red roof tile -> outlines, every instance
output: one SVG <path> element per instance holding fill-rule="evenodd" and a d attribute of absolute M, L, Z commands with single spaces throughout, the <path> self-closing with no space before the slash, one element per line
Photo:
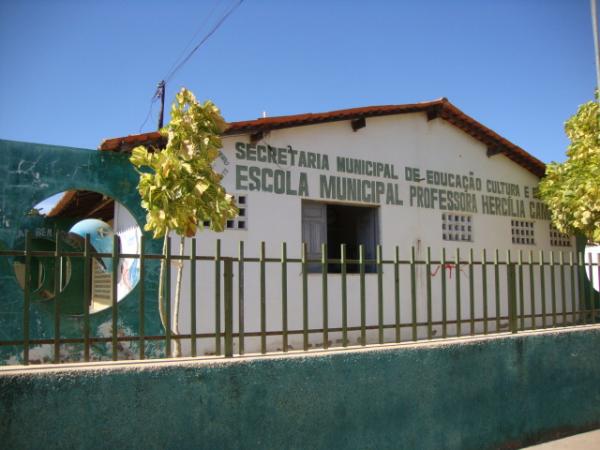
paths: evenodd
<path fill-rule="evenodd" d="M 247 121 L 233 122 L 229 123 L 224 135 L 253 134 L 279 129 L 318 124 L 329 122 L 390 115 L 420 112 L 425 112 L 430 119 L 438 117 L 442 118 L 486 145 L 494 153 L 501 153 L 537 176 L 542 177 L 545 172 L 545 164 L 530 154 L 464 113 L 445 98 L 437 100 L 412 104 L 372 106 L 324 112 L 262 118 Z M 143 134 L 105 140 L 98 149 L 106 151 L 128 152 L 137 145 L 150 145 L 161 146 L 165 144 L 164 138 L 157 131 Z"/>
<path fill-rule="evenodd" d="M 135 135 L 131 135 L 124 137 L 108 139 L 104 140 L 98 149 L 104 151 L 129 152 L 134 147 L 140 145 L 151 145 L 160 146 L 164 141 L 162 135 L 157 131 Z"/>

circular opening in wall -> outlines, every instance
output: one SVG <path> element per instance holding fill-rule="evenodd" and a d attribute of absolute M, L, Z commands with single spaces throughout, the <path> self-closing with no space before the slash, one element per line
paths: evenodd
<path fill-rule="evenodd" d="M 78 190 L 59 193 L 35 205 L 27 214 L 30 220 L 26 224 L 32 235 L 31 250 L 39 253 L 30 257 L 29 286 L 32 301 L 54 300 L 60 301 L 62 314 L 81 315 L 86 307 L 90 313 L 96 313 L 111 307 L 115 296 L 117 301 L 123 300 L 135 287 L 139 280 L 139 258 L 112 258 L 115 244 L 119 254 L 138 254 L 141 231 L 135 219 L 123 205 L 113 199 L 98 192 Z M 17 257 L 13 265 L 17 281 L 21 287 L 25 288 L 25 257 Z M 90 240 L 91 258 L 87 269 L 83 255 L 86 235 Z M 57 257 L 50 252 L 55 252 L 57 239 L 61 250 L 72 255 Z M 21 230 L 21 238 L 24 242 L 25 230 Z M 40 256 L 39 252 L 48 252 L 48 256 Z"/>

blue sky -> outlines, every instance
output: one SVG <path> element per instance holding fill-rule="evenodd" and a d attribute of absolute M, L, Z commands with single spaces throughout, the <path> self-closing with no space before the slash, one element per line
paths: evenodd
<path fill-rule="evenodd" d="M 595 81 L 593 44 L 589 0 L 530 0 L 376 1 L 246 0 L 208 42 L 192 58 L 167 85 L 167 104 L 182 85 L 188 87 L 201 99 L 209 98 L 216 102 L 228 121 L 254 119 L 264 111 L 270 116 L 384 104 L 400 104 L 446 97 L 468 114 L 546 162 L 563 160 L 567 143 L 562 124 L 583 102 L 592 99 Z M 156 84 L 168 71 L 197 32 L 196 43 L 236 0 L 178 1 L 65 1 L 0 0 L 0 138 L 91 148 L 96 148 L 102 139 L 138 133 L 147 115 Z M 142 131 L 155 129 L 157 105 Z"/>

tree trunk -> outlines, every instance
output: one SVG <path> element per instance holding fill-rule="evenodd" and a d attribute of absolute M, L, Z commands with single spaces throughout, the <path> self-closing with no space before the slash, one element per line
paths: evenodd
<path fill-rule="evenodd" d="M 164 238 L 163 244 L 162 257 L 160 263 L 159 283 L 158 294 L 159 317 L 163 326 L 166 330 L 167 325 L 166 320 L 166 309 L 164 293 L 164 285 L 165 287 L 164 279 L 165 277 L 167 241 L 168 239 L 169 231 L 167 228 Z"/>
<path fill-rule="evenodd" d="M 181 292 L 183 269 L 183 259 L 178 260 L 178 267 L 176 283 L 175 299 L 174 303 L 173 322 L 173 329 L 175 334 L 178 335 L 179 333 L 179 308 L 180 304 Z M 174 339 L 174 350 L 173 354 L 175 358 L 181 356 L 181 344 L 180 339 Z M 180 239 L 180 247 L 179 256 L 184 256 L 185 238 L 182 236 Z"/>

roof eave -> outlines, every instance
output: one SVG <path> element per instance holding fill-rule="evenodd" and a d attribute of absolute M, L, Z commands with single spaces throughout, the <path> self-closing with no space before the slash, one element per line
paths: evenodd
<path fill-rule="evenodd" d="M 413 113 L 426 113 L 428 121 L 440 117 L 478 140 L 488 147 L 499 149 L 494 153 L 501 153 L 513 161 L 540 178 L 544 176 L 545 170 L 545 164 L 541 161 L 460 110 L 445 98 L 435 100 L 412 104 L 375 106 L 325 112 L 263 118 L 247 121 L 234 122 L 230 123 L 222 136 L 229 136 L 266 133 L 275 130 L 364 118 Z M 166 139 L 158 131 L 143 134 L 105 140 L 98 149 L 105 151 L 127 152 L 137 145 L 151 145 L 161 148 L 166 144 Z"/>

